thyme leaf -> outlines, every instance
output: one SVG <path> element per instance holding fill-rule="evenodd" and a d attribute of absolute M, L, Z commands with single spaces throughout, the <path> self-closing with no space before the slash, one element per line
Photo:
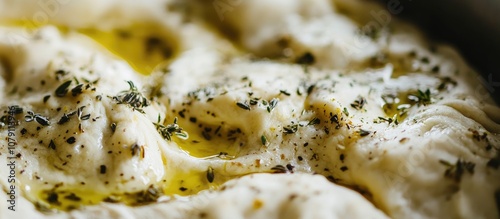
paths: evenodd
<path fill-rule="evenodd" d="M 355 108 L 353 109 L 361 110 L 366 103 L 366 99 L 360 96 L 352 103 L 351 102 L 351 107 Z"/>
<path fill-rule="evenodd" d="M 209 183 L 212 183 L 213 182 L 215 177 L 213 168 L 212 167 L 208 167 L 206 176 Z"/>
<path fill-rule="evenodd" d="M 82 93 L 83 89 L 83 84 L 78 84 L 77 86 L 71 89 L 72 96 L 76 96 Z"/>
<path fill-rule="evenodd" d="M 157 131 L 161 134 L 163 138 L 169 141 L 173 140 L 172 139 L 173 134 L 174 135 L 182 139 L 187 139 L 188 137 L 188 133 L 181 128 L 177 123 L 177 118 L 175 118 L 172 124 L 168 124 L 167 126 L 160 124 L 161 117 L 158 114 L 158 122 L 153 124 L 156 126 Z"/>
<path fill-rule="evenodd" d="M 28 122 L 35 121 L 39 123 L 39 124 L 43 126 L 47 126 L 50 125 L 50 122 L 47 117 L 42 116 L 31 111 L 29 111 L 28 111 L 26 116 L 25 114 L 25 121 Z"/>
<path fill-rule="evenodd" d="M 298 131 L 298 124 L 292 124 L 294 125 L 290 125 L 283 127 L 283 132 L 286 134 L 292 134 Z"/>
<path fill-rule="evenodd" d="M 466 171 L 473 175 L 474 172 L 475 164 L 471 162 L 464 161 L 460 159 L 458 159 L 455 164 L 452 164 L 444 160 L 439 160 L 440 163 L 448 167 L 445 172 L 444 175 L 445 177 L 453 180 L 458 183 L 459 182 L 460 182 L 462 176 Z"/>
<path fill-rule="evenodd" d="M 270 113 L 277 105 L 279 101 L 279 99 L 275 98 L 273 98 L 269 103 L 269 105 L 267 107 L 267 111 Z"/>
<path fill-rule="evenodd" d="M 363 137 L 368 135 L 372 132 L 362 129 L 361 128 L 358 132 L 361 137 Z"/>
<path fill-rule="evenodd" d="M 62 84 L 56 89 L 55 93 L 57 97 L 63 97 L 67 94 L 68 90 L 68 87 L 71 85 L 72 81 L 70 80 L 68 81 L 67 81 Z"/>
<path fill-rule="evenodd" d="M 248 105 L 245 101 L 244 103 L 240 102 L 237 102 L 236 105 L 241 108 L 245 110 L 250 110 L 250 108 L 251 110 L 250 105 Z"/>
<path fill-rule="evenodd" d="M 267 139 L 263 134 L 261 137 L 261 141 L 262 145 L 266 146 L 267 144 Z"/>
<path fill-rule="evenodd" d="M 280 90 L 280 93 L 286 95 L 286 96 L 290 96 L 291 95 L 288 91 L 284 90 Z"/>
<path fill-rule="evenodd" d="M 287 173 L 288 171 L 286 167 L 282 165 L 277 165 L 273 167 L 272 166 L 271 171 L 273 173 Z"/>
<path fill-rule="evenodd" d="M 431 99 L 431 94 L 429 89 L 427 89 L 424 91 L 423 91 L 419 89 L 416 94 L 412 94 L 408 95 L 408 99 L 409 99 L 414 102 L 418 103 L 418 105 L 426 105 L 431 103 L 432 97 Z"/>
<path fill-rule="evenodd" d="M 144 114 L 143 107 L 146 107 L 150 105 L 150 103 L 147 99 L 138 89 L 134 84 L 132 81 L 126 81 L 129 85 L 129 90 L 122 91 L 117 95 L 112 98 L 118 102 L 118 104 L 125 104 L 129 106 L 134 110 L 138 111 Z"/>
<path fill-rule="evenodd" d="M 320 119 L 315 117 L 316 118 L 314 118 L 310 121 L 309 122 L 307 125 L 313 125 L 320 124 Z"/>

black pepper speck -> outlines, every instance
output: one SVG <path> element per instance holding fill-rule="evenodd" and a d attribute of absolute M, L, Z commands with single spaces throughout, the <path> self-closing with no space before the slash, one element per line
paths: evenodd
<path fill-rule="evenodd" d="M 66 142 L 70 144 L 72 144 L 76 142 L 76 138 L 75 137 L 71 137 L 67 139 Z"/>

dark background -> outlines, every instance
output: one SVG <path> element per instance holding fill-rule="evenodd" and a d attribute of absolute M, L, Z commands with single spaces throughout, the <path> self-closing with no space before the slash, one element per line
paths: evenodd
<path fill-rule="evenodd" d="M 471 66 L 479 72 L 485 80 L 485 84 L 490 94 L 500 106 L 500 0 L 399 0 L 402 10 L 397 16 L 416 24 L 422 28 L 429 36 L 435 40 L 445 42 L 455 46 L 465 58 Z M 398 0 L 379 0 L 386 8 L 391 1 L 393 3 Z"/>

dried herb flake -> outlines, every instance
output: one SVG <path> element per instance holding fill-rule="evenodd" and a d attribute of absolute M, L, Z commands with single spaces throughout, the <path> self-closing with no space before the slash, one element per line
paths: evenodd
<path fill-rule="evenodd" d="M 251 110 L 250 105 L 245 102 L 244 103 L 240 102 L 237 102 L 236 105 L 241 108 L 245 110 Z"/>
<path fill-rule="evenodd" d="M 67 94 L 68 90 L 68 87 L 71 85 L 72 81 L 70 80 L 68 81 L 67 81 L 62 84 L 56 89 L 55 94 L 58 97 L 63 97 Z"/>
<path fill-rule="evenodd" d="M 209 183 L 212 183 L 214 180 L 215 174 L 214 176 L 214 171 L 212 167 L 208 167 L 207 173 L 206 176 Z"/>

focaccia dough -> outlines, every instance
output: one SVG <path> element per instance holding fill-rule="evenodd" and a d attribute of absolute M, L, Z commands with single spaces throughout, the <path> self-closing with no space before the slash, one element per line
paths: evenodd
<path fill-rule="evenodd" d="M 47 21 L 28 27 L 6 22 L 0 29 L 0 116 L 8 116 L 9 107 L 16 105 L 24 110 L 16 116 L 16 185 L 18 189 L 16 212 L 8 211 L 9 202 L 0 202 L 0 218 L 298 218 L 499 218 L 500 189 L 500 108 L 493 103 L 478 76 L 452 47 L 431 42 L 416 28 L 389 16 L 382 22 L 366 14 L 382 15 L 385 9 L 373 4 L 361 4 L 338 0 L 290 1 L 222 1 L 227 8 L 221 8 L 221 1 L 151 1 L 143 2 L 110 0 L 78 2 L 55 1 L 59 13 L 47 14 Z M 176 45 L 170 58 L 143 75 L 137 73 L 134 60 L 128 60 L 87 36 L 88 30 L 103 31 L 127 28 L 133 33 L 137 25 L 153 23 L 170 36 L 160 39 Z M 13 1 L 0 1 L 1 20 L 15 20 L 34 17 L 39 6 Z M 7 199 L 8 184 L 8 124 L 0 127 L 0 184 L 5 192 L 0 194 L 2 200 Z M 137 109 L 117 101 L 117 97 L 130 89 L 128 82 L 135 86 L 139 95 L 148 99 L 148 105 Z M 167 126 L 174 121 L 189 134 L 187 140 L 174 135 L 168 140 L 158 130 L 161 125 Z M 24 119 L 29 111 L 47 119 L 50 125 Z M 66 94 L 59 98 L 55 91 L 67 81 L 71 81 Z M 379 28 L 367 29 L 365 24 L 374 20 L 379 22 Z M 59 122 L 70 113 L 69 122 Z M 80 83 L 82 91 L 73 93 Z"/>

